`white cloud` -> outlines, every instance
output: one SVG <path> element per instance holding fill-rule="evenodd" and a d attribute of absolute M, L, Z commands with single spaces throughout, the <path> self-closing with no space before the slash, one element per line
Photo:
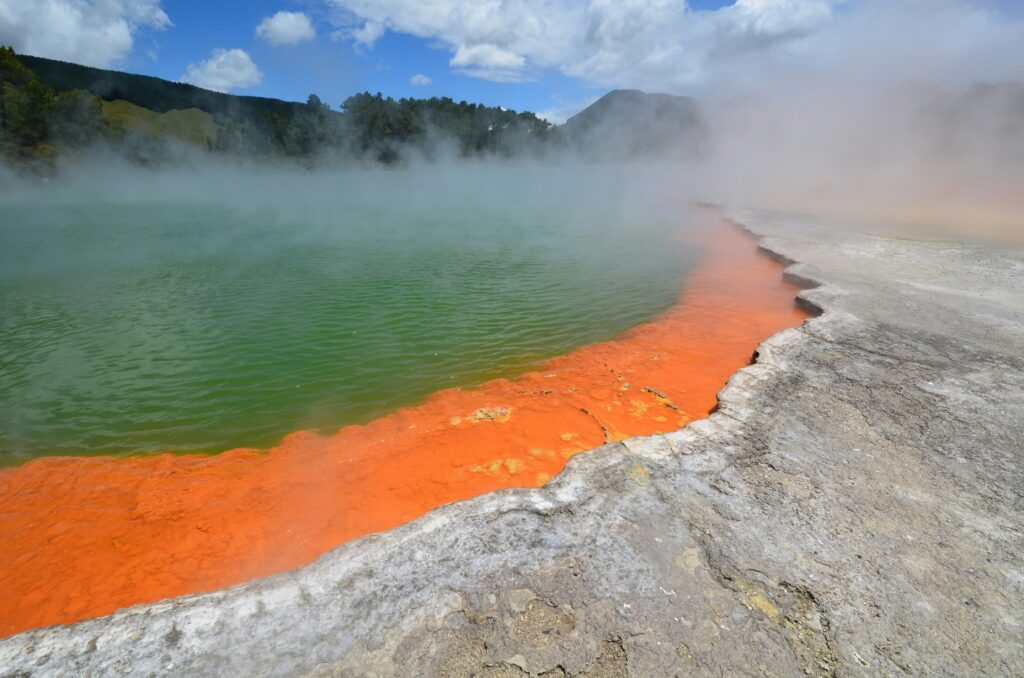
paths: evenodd
<path fill-rule="evenodd" d="M 501 82 L 521 82 L 529 78 L 523 70 L 526 65 L 526 60 L 523 56 L 491 44 L 482 44 L 469 47 L 461 46 L 457 49 L 449 64 L 465 74 L 475 77 Z"/>
<path fill-rule="evenodd" d="M 213 50 L 210 57 L 206 60 L 188 65 L 186 73 L 180 80 L 208 89 L 224 92 L 258 85 L 262 80 L 262 73 L 246 51 L 239 49 L 218 49 Z"/>
<path fill-rule="evenodd" d="M 19 52 L 101 67 L 109 66 L 128 55 L 132 50 L 136 34 L 143 29 L 163 30 L 173 25 L 161 7 L 160 0 L 0 0 L 0 44 L 10 45 Z"/>
<path fill-rule="evenodd" d="M 733 6 L 722 11 L 722 15 L 729 18 L 736 28 L 750 33 L 774 36 L 781 36 L 813 30 L 831 18 L 831 7 L 828 0 L 737 0 Z"/>
<path fill-rule="evenodd" d="M 460 73 L 473 77 L 503 83 L 519 83 L 531 81 L 535 81 L 537 78 L 529 72 L 523 70 L 515 69 L 479 68 L 464 68 L 458 69 Z"/>
<path fill-rule="evenodd" d="M 450 61 L 450 65 L 464 68 L 469 67 L 490 68 L 504 70 L 522 69 L 526 63 L 525 57 L 492 44 L 481 44 L 468 47 L 464 45 L 459 46 L 454 56 Z"/>
<path fill-rule="evenodd" d="M 1024 44 L 1021 17 L 1007 15 L 1002 0 L 742 0 L 714 11 L 696 11 L 681 0 L 522 0 L 482 3 L 475 0 L 324 0 L 333 11 L 332 20 L 343 26 L 366 25 L 420 37 L 450 53 L 452 67 L 469 75 L 501 81 L 527 80 L 550 68 L 600 87 L 624 87 L 679 92 L 726 81 L 754 83 L 784 71 L 814 69 L 819 61 L 842 61 L 846 69 L 865 72 L 870 64 L 872 77 L 887 79 L 945 76 L 941 68 L 981 72 L 980 65 L 1000 60 L 995 49 L 984 50 L 986 43 L 1010 44 L 1014 39 Z M 906 61 L 893 61 L 887 52 L 873 52 L 865 46 L 881 41 Z M 1004 56 L 996 70 L 1006 72 L 1021 62 Z"/>
<path fill-rule="evenodd" d="M 325 0 L 349 22 L 369 21 L 388 29 L 428 39 L 452 51 L 451 66 L 476 77 L 507 81 L 529 79 L 532 71 L 555 68 L 598 85 L 673 88 L 689 85 L 706 77 L 704 65 L 709 55 L 763 48 L 774 43 L 795 40 L 832 18 L 831 3 L 843 0 L 740 0 L 734 5 L 715 12 L 696 12 L 678 0 L 521 0 L 517 2 L 481 3 L 470 0 L 440 0 L 428 3 L 411 0 Z"/>
<path fill-rule="evenodd" d="M 374 22 L 367 22 L 363 27 L 352 32 L 352 36 L 358 44 L 368 47 L 372 47 L 375 42 L 385 33 L 385 29 L 382 24 Z"/>
<path fill-rule="evenodd" d="M 256 28 L 256 35 L 276 46 L 285 45 L 293 45 L 315 39 L 315 30 L 311 20 L 305 13 L 297 12 L 280 11 L 272 16 L 264 18 Z"/>
<path fill-rule="evenodd" d="M 352 40 L 358 50 L 364 48 L 371 49 L 378 39 L 383 36 L 386 31 L 385 27 L 381 24 L 373 21 L 369 21 L 359 25 L 345 25 L 331 34 L 332 40 Z"/>
<path fill-rule="evenodd" d="M 410 83 L 415 86 L 430 86 L 432 82 L 431 78 L 423 74 L 416 74 L 410 79 Z"/>

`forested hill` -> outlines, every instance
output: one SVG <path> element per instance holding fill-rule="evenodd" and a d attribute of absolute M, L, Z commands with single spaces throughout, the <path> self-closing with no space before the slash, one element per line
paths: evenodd
<path fill-rule="evenodd" d="M 101 69 L 29 55 L 18 55 L 18 59 L 39 78 L 41 82 L 56 92 L 79 90 L 84 91 L 108 101 L 123 100 L 158 113 L 194 108 L 210 113 L 217 122 L 224 122 L 228 116 L 248 116 L 260 114 L 294 115 L 304 104 L 260 97 L 238 96 L 207 90 L 189 84 L 169 81 L 154 77 Z"/>
<path fill-rule="evenodd" d="M 708 131 L 697 100 L 688 97 L 647 93 L 636 90 L 613 90 L 582 111 L 567 120 L 562 129 L 567 141 L 590 157 L 611 159 L 618 158 L 642 158 L 670 153 L 676 157 L 695 157 L 705 153 L 708 140 Z"/>
<path fill-rule="evenodd" d="M 596 161 L 616 161 L 676 153 L 691 157 L 704 140 L 704 128 L 695 102 L 689 99 L 631 91 L 612 92 L 559 128 L 534 114 L 435 97 L 427 99 L 393 98 L 367 92 L 353 95 L 333 106 L 312 94 L 305 103 L 219 93 L 182 83 L 17 54 L 4 46 L 0 51 L 0 154 L 44 170 L 58 158 L 98 146 L 144 164 L 156 164 L 193 156 L 197 152 L 254 160 L 298 162 L 307 165 L 347 163 L 397 164 L 412 159 L 434 159 L 442 157 L 545 157 L 566 151 Z"/>
<path fill-rule="evenodd" d="M 305 163 L 348 162 L 396 163 L 412 157 L 515 155 L 546 152 L 554 143 L 550 123 L 530 113 L 440 98 L 399 100 L 367 92 L 353 95 L 334 108 L 312 94 L 304 104 L 273 99 L 230 95 L 152 77 L 105 70 L 36 57 L 17 55 L 9 48 L 0 48 L 0 146 L 5 155 L 40 164 L 90 145 L 102 145 L 147 164 L 181 157 L 183 147 L 240 158 L 289 159 Z"/>

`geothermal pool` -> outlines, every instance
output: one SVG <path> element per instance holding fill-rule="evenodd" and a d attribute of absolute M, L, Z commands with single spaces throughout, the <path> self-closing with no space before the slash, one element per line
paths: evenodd
<path fill-rule="evenodd" d="M 680 234 L 680 221 L 667 204 L 645 205 L 611 173 L 594 171 L 579 179 L 540 171 L 515 173 L 492 170 L 436 177 L 399 173 L 355 173 L 307 178 L 288 176 L 283 187 L 271 177 L 258 178 L 246 194 L 226 188 L 223 195 L 195 192 L 174 203 L 162 195 L 92 196 L 89 190 L 0 199 L 0 344 L 4 348 L 0 378 L 0 464 L 10 466 L 39 455 L 215 452 L 238 446 L 266 447 L 297 429 L 335 430 L 420 401 L 435 390 L 513 374 L 575 347 L 608 338 L 670 306 L 699 249 Z"/>
<path fill-rule="evenodd" d="M 710 213 L 689 211 L 661 187 L 625 181 L 610 171 L 594 170 L 574 175 L 487 173 L 421 180 L 402 173 L 355 177 L 328 200 L 296 183 L 286 187 L 303 209 L 283 213 L 279 196 L 216 204 L 57 201 L 37 210 L 5 205 L 20 225 L 3 229 L 4 312 L 3 431 L 7 469 L 0 471 L 0 578 L 0 635 L 107 614 L 130 605 L 222 587 L 298 567 L 347 540 L 404 523 L 440 505 L 500 488 L 542 486 L 575 454 L 609 441 L 676 428 L 709 412 L 729 375 L 747 363 L 759 340 L 804 319 L 793 303 L 795 289 L 780 282 L 781 266 L 758 253 L 754 241 Z M 221 454 L 152 454 L 165 450 Z"/>

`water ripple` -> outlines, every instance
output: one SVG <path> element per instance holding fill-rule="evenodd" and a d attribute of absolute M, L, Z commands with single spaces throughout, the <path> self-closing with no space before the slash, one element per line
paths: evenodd
<path fill-rule="evenodd" d="M 522 205 L 429 205 L 420 211 L 356 204 L 327 216 L 198 205 L 0 205 L 0 463 L 15 463 L 38 454 L 113 453 L 165 450 L 218 450 L 234 446 L 267 446 L 298 427 L 333 430 L 421 400 L 435 390 L 513 374 L 579 345 L 606 339 L 670 306 L 697 252 L 679 242 L 679 215 L 650 213 L 622 228 L 620 210 L 603 207 L 597 197 L 581 220 L 579 203 L 549 201 L 525 210 Z"/>

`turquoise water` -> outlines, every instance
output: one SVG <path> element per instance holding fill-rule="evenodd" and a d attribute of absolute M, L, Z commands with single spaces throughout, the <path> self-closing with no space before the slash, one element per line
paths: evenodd
<path fill-rule="evenodd" d="M 654 188 L 610 170 L 479 169 L 308 175 L 96 176 L 34 188 L 4 188 L 0 208 L 0 463 L 10 464 L 38 455 L 221 450 L 236 446 L 269 446 L 296 429 L 334 430 L 419 401 L 440 388 L 471 385 L 496 376 L 510 376 L 574 347 L 611 337 L 671 306 L 697 253 L 680 234 L 686 227 L 681 208 Z"/>

